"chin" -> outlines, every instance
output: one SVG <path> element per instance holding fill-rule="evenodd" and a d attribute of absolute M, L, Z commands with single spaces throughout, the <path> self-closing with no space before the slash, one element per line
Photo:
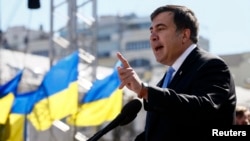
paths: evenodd
<path fill-rule="evenodd" d="M 164 64 L 163 61 L 164 60 L 157 59 L 155 60 L 159 63 Z"/>

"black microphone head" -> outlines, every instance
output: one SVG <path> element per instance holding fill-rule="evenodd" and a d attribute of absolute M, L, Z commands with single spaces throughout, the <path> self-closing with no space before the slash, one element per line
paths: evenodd
<path fill-rule="evenodd" d="M 133 115 L 127 116 L 122 120 L 124 121 L 121 121 L 119 125 L 122 126 L 123 126 L 129 123 L 134 120 L 137 116 L 137 114 Z"/>
<path fill-rule="evenodd" d="M 121 120 L 123 121 L 118 124 L 122 126 L 127 124 L 129 123 L 136 118 L 137 114 L 140 110 L 142 106 L 142 103 L 137 99 L 135 99 L 131 101 L 126 104 L 123 108 L 121 112 L 121 114 L 125 116 L 124 120 Z"/>

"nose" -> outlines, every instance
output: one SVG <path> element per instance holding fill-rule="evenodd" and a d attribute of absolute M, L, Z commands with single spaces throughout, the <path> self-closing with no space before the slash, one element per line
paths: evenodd
<path fill-rule="evenodd" d="M 152 32 L 151 31 L 150 39 L 151 41 L 155 41 L 159 39 L 158 35 L 156 33 Z"/>

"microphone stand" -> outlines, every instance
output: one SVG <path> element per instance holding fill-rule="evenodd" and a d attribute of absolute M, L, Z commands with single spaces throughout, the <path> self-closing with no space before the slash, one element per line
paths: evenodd
<path fill-rule="evenodd" d="M 114 128 L 120 123 L 118 122 L 111 122 L 111 123 L 101 130 L 99 131 L 90 138 L 86 141 L 96 141 L 102 137 L 102 136 Z M 125 118 L 123 116 L 119 116 L 122 118 L 117 118 L 119 119 L 116 121 L 120 121 Z"/>
<path fill-rule="evenodd" d="M 125 125 L 132 121 L 136 118 L 137 114 L 140 110 L 142 106 L 141 102 L 140 101 L 135 99 L 126 104 L 123 108 L 120 114 L 110 123 L 104 128 L 103 129 L 99 131 L 86 141 L 96 141 L 100 138 L 105 134 L 114 128 L 120 125 L 121 126 Z"/>

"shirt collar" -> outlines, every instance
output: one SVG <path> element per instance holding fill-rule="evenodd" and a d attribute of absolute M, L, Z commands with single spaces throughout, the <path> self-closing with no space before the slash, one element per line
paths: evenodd
<path fill-rule="evenodd" d="M 192 44 L 180 55 L 182 56 L 178 56 L 180 57 L 174 62 L 172 66 L 175 70 L 174 74 L 172 75 L 176 75 L 175 74 L 178 70 L 186 58 L 192 51 L 192 50 L 196 48 L 198 46 L 196 44 Z"/>

